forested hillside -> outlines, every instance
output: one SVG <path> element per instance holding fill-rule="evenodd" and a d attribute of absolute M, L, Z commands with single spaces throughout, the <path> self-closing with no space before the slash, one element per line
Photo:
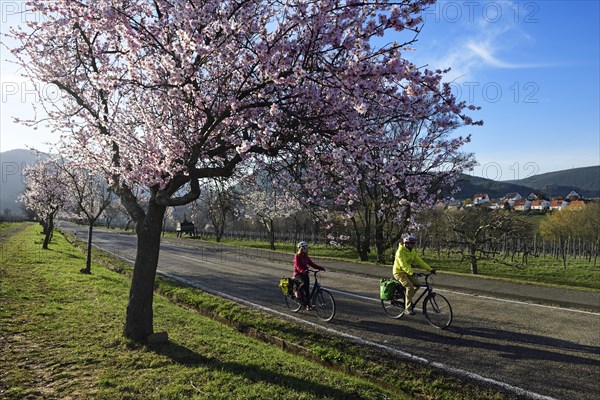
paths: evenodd
<path fill-rule="evenodd" d="M 506 182 L 499 181 L 466 175 L 463 175 L 456 185 L 462 190 L 452 196 L 456 199 L 461 200 L 473 197 L 475 194 L 486 193 L 493 199 L 498 199 L 504 196 L 508 193 L 512 193 L 517 192 L 524 196 L 528 195 L 532 191 L 529 187 Z"/>
<path fill-rule="evenodd" d="M 580 168 L 575 168 L 567 170 L 553 172 L 532 176 L 524 179 L 506 182 L 549 192 L 556 192 L 569 191 L 574 189 L 585 197 L 596 197 L 600 196 L 600 166 L 595 166 Z"/>
<path fill-rule="evenodd" d="M 13 215 L 21 213 L 19 206 L 16 201 L 19 195 L 23 190 L 25 180 L 23 175 L 23 171 L 26 166 L 36 162 L 36 154 L 30 150 L 20 149 L 0 153 L 0 163 L 2 166 L 2 175 L 0 195 L 0 212 L 4 214 L 7 208 Z"/>
<path fill-rule="evenodd" d="M 549 198 L 559 196 L 565 197 L 573 190 L 585 198 L 593 198 L 600 197 L 600 165 L 591 167 L 577 168 L 531 176 L 525 179 L 506 181 L 496 181 L 479 177 L 464 175 L 455 186 L 462 188 L 459 193 L 454 194 L 454 198 L 461 200 L 469 198 L 478 193 L 487 193 L 491 199 L 498 199 L 509 193 L 519 193 L 524 197 L 531 192 L 542 193 Z"/>

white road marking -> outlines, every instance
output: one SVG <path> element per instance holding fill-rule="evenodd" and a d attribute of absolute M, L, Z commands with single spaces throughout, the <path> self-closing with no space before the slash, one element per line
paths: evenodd
<path fill-rule="evenodd" d="M 523 301 L 499 298 L 491 296 L 474 294 L 445 289 L 436 288 L 435 292 L 445 292 L 465 296 L 482 298 L 492 300 L 512 303 L 539 307 L 580 313 L 600 316 L 600 313 L 556 306 L 545 305 Z M 368 301 L 380 302 L 380 299 L 376 298 L 368 297 L 349 292 L 333 289 L 327 286 L 326 289 L 334 293 L 335 293 Z"/>

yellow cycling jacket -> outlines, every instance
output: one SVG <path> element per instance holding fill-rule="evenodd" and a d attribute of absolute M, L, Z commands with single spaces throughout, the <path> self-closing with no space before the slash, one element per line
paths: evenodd
<path fill-rule="evenodd" d="M 398 274 L 405 271 L 409 275 L 413 275 L 414 272 L 412 267 L 413 265 L 418 266 L 426 270 L 432 270 L 432 268 L 420 258 L 415 249 L 410 250 L 401 243 L 398 248 L 395 254 L 395 259 L 393 267 L 393 274 Z"/>

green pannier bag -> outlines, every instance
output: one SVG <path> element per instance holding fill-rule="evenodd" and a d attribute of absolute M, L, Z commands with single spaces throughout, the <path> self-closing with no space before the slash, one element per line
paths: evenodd
<path fill-rule="evenodd" d="M 293 279 L 284 277 L 280 279 L 279 286 L 282 291 L 283 295 L 293 295 Z"/>
<path fill-rule="evenodd" d="M 392 299 L 398 283 L 395 279 L 381 279 L 380 284 L 380 299 L 383 300 L 390 300 Z"/>

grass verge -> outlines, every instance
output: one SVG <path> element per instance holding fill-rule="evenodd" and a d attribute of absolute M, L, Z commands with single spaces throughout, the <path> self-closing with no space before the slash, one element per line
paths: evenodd
<path fill-rule="evenodd" d="M 2 362 L 0 366 L 0 397 L 7 399 L 368 399 L 505 399 L 511 397 L 491 389 L 460 381 L 428 369 L 387 357 L 373 349 L 351 345 L 338 337 L 324 335 L 162 278 L 157 279 L 157 294 L 154 299 L 155 331 L 169 331 L 170 342 L 161 345 L 141 346 L 125 340 L 121 335 L 129 289 L 129 266 L 96 254 L 98 260 L 125 273 L 119 274 L 96 263 L 92 267 L 92 276 L 78 273 L 85 261 L 84 255 L 61 235 L 56 233 L 49 250 L 41 251 L 42 236 L 35 225 L 21 225 L 22 229 L 5 228 L 0 251 L 0 333 L 2 345 Z"/>

